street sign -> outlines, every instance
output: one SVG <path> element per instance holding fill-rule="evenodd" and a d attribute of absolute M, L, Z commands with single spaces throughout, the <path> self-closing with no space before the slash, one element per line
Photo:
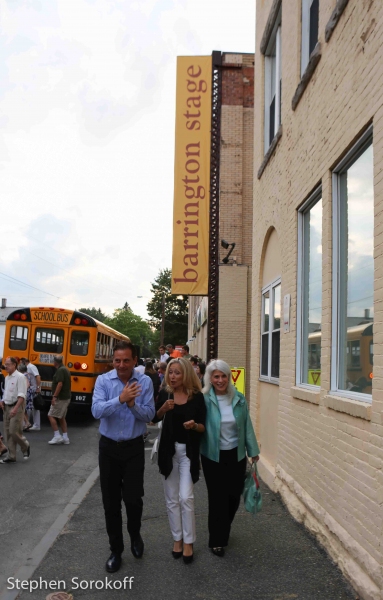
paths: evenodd
<path fill-rule="evenodd" d="M 232 381 L 234 385 L 239 392 L 243 394 L 245 394 L 245 368 L 231 368 L 232 376 Z"/>

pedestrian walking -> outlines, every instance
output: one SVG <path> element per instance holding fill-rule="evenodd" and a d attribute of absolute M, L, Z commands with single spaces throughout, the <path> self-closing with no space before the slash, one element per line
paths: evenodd
<path fill-rule="evenodd" d="M 239 506 L 241 494 L 244 486 L 246 467 L 246 451 L 252 462 L 258 460 L 259 448 L 249 414 L 245 397 L 237 391 L 231 381 L 231 371 L 229 365 L 221 360 L 213 360 L 207 365 L 203 391 L 207 410 L 206 421 L 206 431 L 202 437 L 201 448 L 201 461 L 207 487 L 209 512 L 208 516 L 209 546 L 215 555 L 222 557 L 228 544 L 231 526 Z"/>
<path fill-rule="evenodd" d="M 169 362 L 165 376 L 166 387 L 160 391 L 153 422 L 163 421 L 163 424 L 158 453 L 158 465 L 163 478 L 165 497 L 170 527 L 174 542 L 172 553 L 175 559 L 182 557 L 185 563 L 191 563 L 193 559 L 193 547 L 196 537 L 194 506 L 194 493 L 193 484 L 199 480 L 199 448 L 201 435 L 205 430 L 205 420 L 206 410 L 203 396 L 201 392 L 201 385 L 189 361 L 180 357 Z"/>
<path fill-rule="evenodd" d="M 4 427 L 6 442 L 8 449 L 8 456 L 1 460 L 0 463 L 5 464 L 11 464 L 16 462 L 16 455 L 17 445 L 19 445 L 23 454 L 24 460 L 28 460 L 30 456 L 30 444 L 24 436 L 22 430 L 25 407 L 25 402 L 27 391 L 27 381 L 23 374 L 17 370 L 18 360 L 14 357 L 6 357 L 4 365 L 8 374 L 5 380 L 3 398 L 0 405 L 4 412 Z"/>
<path fill-rule="evenodd" d="M 40 411 L 35 409 L 33 405 L 33 400 L 36 394 L 39 394 L 41 391 L 41 377 L 39 373 L 38 368 L 34 364 L 30 362 L 28 358 L 24 358 L 20 360 L 27 366 L 27 371 L 29 375 L 30 385 L 28 389 L 28 401 L 30 398 L 31 404 L 30 402 L 32 414 L 33 424 L 30 431 L 39 431 L 41 426 L 41 422 Z M 28 405 L 27 408 L 28 411 Z"/>
<path fill-rule="evenodd" d="M 149 377 L 138 372 L 134 367 L 137 355 L 135 346 L 129 342 L 119 341 L 114 348 L 113 357 L 113 370 L 97 377 L 92 404 L 92 413 L 95 418 L 100 420 L 99 464 L 101 490 L 111 554 L 106 563 L 106 572 L 114 573 L 121 567 L 121 556 L 124 549 L 121 507 L 121 501 L 124 501 L 127 517 L 127 527 L 131 542 L 131 550 L 134 558 L 141 558 L 144 551 L 144 544 L 140 532 L 143 507 L 145 454 L 143 436 L 146 431 L 146 423 L 151 421 L 155 413 L 152 382 Z"/>
<path fill-rule="evenodd" d="M 52 395 L 51 406 L 48 414 L 48 418 L 52 427 L 54 434 L 53 438 L 47 443 L 51 445 L 63 444 L 68 445 L 70 442 L 67 430 L 66 414 L 71 400 L 71 380 L 70 371 L 63 365 L 63 356 L 54 356 L 54 366 L 56 370 L 52 380 Z M 58 431 L 60 426 L 62 434 Z"/>

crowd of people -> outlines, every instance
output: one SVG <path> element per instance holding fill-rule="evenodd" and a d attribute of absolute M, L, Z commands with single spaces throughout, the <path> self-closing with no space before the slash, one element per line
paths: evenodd
<path fill-rule="evenodd" d="M 259 450 L 245 398 L 233 385 L 230 366 L 222 360 L 213 360 L 208 365 L 189 353 L 187 344 L 178 350 L 169 345 L 159 347 L 159 360 L 138 360 L 136 347 L 129 342 L 119 341 L 114 348 L 112 369 L 97 378 L 93 395 L 92 414 L 100 423 L 99 459 L 101 491 L 111 554 L 106 563 L 106 572 L 115 572 L 120 568 L 123 549 L 122 500 L 125 506 L 132 553 L 137 559 L 143 556 L 144 544 L 140 533 L 143 507 L 145 454 L 144 447 L 148 423 L 159 425 L 158 466 L 163 482 L 165 501 L 173 544 L 171 551 L 174 560 L 182 557 L 185 564 L 193 562 L 196 533 L 194 505 L 194 485 L 199 479 L 202 468 L 208 495 L 208 545 L 215 556 L 224 556 L 234 518 L 238 509 L 244 485 L 247 455 L 252 463 L 258 460 Z M 41 388 L 41 380 L 37 368 L 26 359 L 19 361 L 14 357 L 7 357 L 3 363 L 8 376 L 0 379 L 1 408 L 4 420 L 5 443 L 0 439 L 0 464 L 16 463 L 16 449 L 19 444 L 24 460 L 28 460 L 31 452 L 30 444 L 23 432 L 40 429 L 40 413 L 33 403 Z M 56 355 L 51 404 L 48 416 L 54 435 L 48 444 L 69 444 L 65 415 L 70 401 L 70 371 L 64 366 L 62 357 Z"/>
<path fill-rule="evenodd" d="M 0 433 L 0 464 L 12 464 L 17 462 L 17 446 L 20 446 L 24 461 L 30 459 L 31 449 L 30 442 L 24 437 L 24 432 L 40 431 L 41 426 L 40 411 L 35 405 L 36 396 L 41 393 L 41 378 L 37 367 L 26 358 L 20 359 L 10 356 L 5 359 L 3 366 L 0 359 L 1 369 L 7 372 L 6 378 L 0 373 L 0 418 L 4 421 L 5 440 Z M 48 418 L 53 431 L 53 438 L 47 443 L 51 445 L 61 444 L 68 445 L 70 442 L 67 430 L 66 414 L 71 400 L 71 379 L 70 372 L 63 363 L 63 356 L 55 356 L 54 361 L 55 371 L 52 382 L 52 391 L 51 404 L 48 414 Z"/>

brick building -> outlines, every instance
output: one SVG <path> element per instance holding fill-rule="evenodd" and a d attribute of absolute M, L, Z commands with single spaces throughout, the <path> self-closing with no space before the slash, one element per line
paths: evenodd
<path fill-rule="evenodd" d="M 233 366 L 250 368 L 250 328 L 252 240 L 253 170 L 253 139 L 254 55 L 213 52 L 213 63 L 218 74 L 217 93 L 218 140 L 216 157 L 218 162 L 219 182 L 216 201 L 216 216 L 211 215 L 215 238 L 211 240 L 211 248 L 215 247 L 211 260 L 211 267 L 216 267 L 217 291 L 214 300 L 196 296 L 189 297 L 189 340 L 190 352 L 205 359 L 219 356 Z M 223 260 L 230 250 L 222 247 L 221 239 L 235 246 L 226 265 Z M 215 348 L 209 347 L 209 331 L 214 323 L 215 330 L 212 334 L 215 339 Z"/>
<path fill-rule="evenodd" d="M 261 446 L 260 472 L 264 480 L 282 496 L 292 514 L 318 537 L 360 594 L 360 598 L 383 599 L 383 354 L 383 96 L 383 2 L 372 0 L 257 0 L 254 115 L 254 224 L 252 282 L 251 377 L 250 409 Z"/>

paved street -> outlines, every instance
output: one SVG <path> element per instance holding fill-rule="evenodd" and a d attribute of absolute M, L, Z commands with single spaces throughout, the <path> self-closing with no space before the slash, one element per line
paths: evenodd
<path fill-rule="evenodd" d="M 255 518 L 245 512 L 242 507 L 236 517 L 229 548 L 224 559 L 213 556 L 207 548 L 207 502 L 206 489 L 203 479 L 196 485 L 197 539 L 194 564 L 187 565 L 173 559 L 170 552 L 172 545 L 166 514 L 161 480 L 156 466 L 150 465 L 148 444 L 144 509 L 143 536 L 146 546 L 143 560 L 137 560 L 132 557 L 127 539 L 122 568 L 117 574 L 108 575 L 109 581 L 122 581 L 127 576 L 134 577 L 131 594 L 138 600 L 152 598 L 157 600 L 186 597 L 197 600 L 245 599 L 270 600 L 344 600 L 357 598 L 337 569 L 302 527 L 293 521 L 278 498 L 263 486 L 264 506 L 262 513 Z M 48 508 L 45 512 L 45 528 L 66 503 L 60 489 L 65 488 L 65 498 L 70 497 L 96 463 L 97 433 L 96 424 L 86 422 L 85 427 L 73 426 L 71 435 L 72 445 L 67 448 L 50 448 L 43 445 L 39 456 L 36 443 L 35 457 L 28 467 L 35 469 L 37 481 L 29 484 L 29 499 L 21 500 L 22 484 L 17 482 L 18 500 L 17 516 L 9 509 L 13 525 L 23 515 L 23 520 L 16 531 L 24 533 L 23 544 L 17 555 L 20 560 L 41 536 L 44 529 L 43 506 Z M 98 479 L 33 575 L 32 579 L 65 580 L 67 591 L 71 591 L 73 578 L 87 586 L 91 580 L 105 580 L 104 564 L 109 554 Z M 74 600 L 81 599 L 104 600 L 129 594 L 129 590 L 108 590 L 72 589 Z M 43 600 L 50 591 L 43 590 L 21 592 L 21 600 Z M 26 526 L 32 505 L 30 498 L 33 493 L 33 504 L 38 506 L 37 527 Z M 67 458 L 60 457 L 56 473 L 50 451 L 71 451 Z M 2 537 L 1 549 L 3 559 L 8 553 L 8 537 Z M 32 466 L 35 461 L 45 465 L 49 475 L 39 475 L 41 469 Z M 3 579 L 13 572 L 9 562 L 2 575 Z M 7 506 L 12 495 L 7 491 L 8 502 L 2 498 L 2 507 Z M 25 471 L 27 466 L 21 465 L 16 468 Z"/>
<path fill-rule="evenodd" d="M 97 465 L 97 448 L 98 432 L 97 423 L 91 418 L 68 416 L 68 432 L 70 439 L 70 445 L 51 446 L 47 443 L 52 437 L 52 430 L 48 422 L 46 414 L 42 414 L 42 426 L 40 431 L 25 434 L 31 445 L 31 458 L 25 462 L 18 448 L 17 463 L 13 465 L 0 465 L 1 490 L 0 499 L 0 511 L 1 515 L 0 526 L 0 591 L 4 587 L 7 577 L 15 571 L 37 544 L 80 487 Z"/>

